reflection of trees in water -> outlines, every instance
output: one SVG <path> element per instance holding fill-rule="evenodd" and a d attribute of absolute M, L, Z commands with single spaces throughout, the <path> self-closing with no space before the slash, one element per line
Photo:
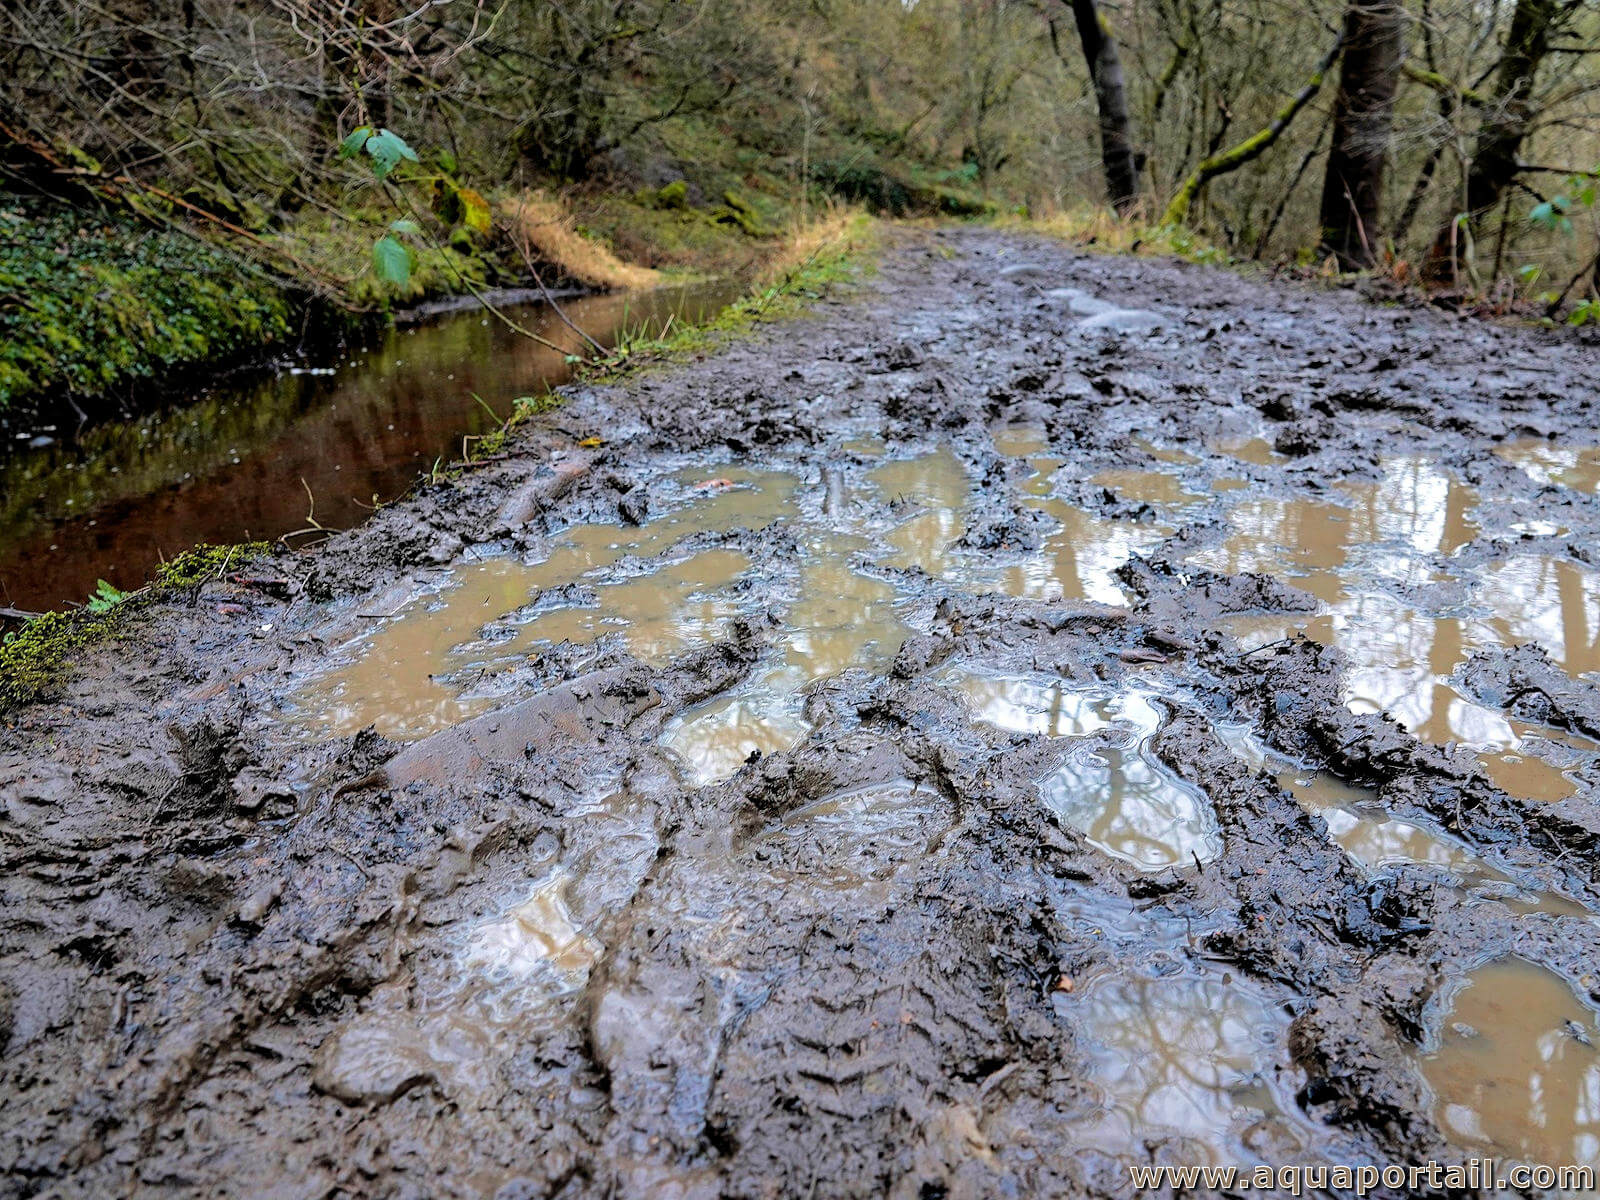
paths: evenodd
<path fill-rule="evenodd" d="M 1260 1099 L 1260 1082 L 1273 1072 L 1273 1047 L 1281 1038 L 1282 1022 L 1266 1005 L 1239 987 L 1215 980 L 1116 978 L 1092 985 L 1084 998 L 1083 1022 L 1086 1032 L 1102 1052 L 1094 1053 L 1097 1080 L 1113 1113 L 1127 1123 L 1130 1136 L 1141 1136 L 1155 1130 L 1168 1130 L 1216 1145 L 1226 1139 L 1242 1092 Z"/>
<path fill-rule="evenodd" d="M 47 448 L 9 452 L 0 471 L 0 594 L 21 607 L 57 606 L 88 594 L 100 576 L 122 587 L 136 586 L 159 561 L 199 543 L 274 537 L 305 525 L 308 487 L 316 499 L 316 518 L 332 528 L 363 520 L 375 497 L 391 500 L 439 457 L 459 458 L 462 435 L 482 432 L 493 420 L 472 395 L 476 391 L 505 415 L 513 398 L 565 380 L 573 370 L 561 352 L 516 335 L 473 311 L 386 335 L 377 345 L 334 365 L 332 374 L 256 375 L 132 420 L 103 424 Z M 728 285 L 576 298 L 563 303 L 567 316 L 608 344 L 624 327 L 658 327 L 673 313 L 681 319 L 722 303 Z M 519 320 L 558 346 L 579 350 L 576 336 L 544 306 L 519 311 Z"/>
<path fill-rule="evenodd" d="M 1486 1142 L 1508 1153 L 1546 1164 L 1600 1164 L 1600 1025 L 1593 1011 L 1580 1002 L 1567 982 L 1546 969 L 1519 959 L 1494 962 L 1472 973 L 1439 1020 L 1443 1030 L 1440 1048 L 1425 1058 L 1422 1069 L 1437 1097 L 1440 1123 L 1457 1138 L 1469 1144 Z"/>
<path fill-rule="evenodd" d="M 1066 822 L 1084 832 L 1090 841 L 1109 852 L 1146 867 L 1215 856 L 1214 817 L 1206 796 L 1162 765 L 1149 750 L 1149 740 L 1161 725 L 1162 713 L 1149 697 L 1138 693 L 1127 693 L 1101 703 L 1100 713 L 1127 727 L 1103 745 L 1077 747 L 1040 786 L 1045 801 Z"/>
<path fill-rule="evenodd" d="M 1572 675 L 1600 671 L 1600 575 L 1564 559 L 1541 556 L 1521 556 L 1488 571 L 1482 597 L 1496 614 L 1486 622 L 1500 640 L 1512 645 L 1525 640 L 1539 643 Z"/>

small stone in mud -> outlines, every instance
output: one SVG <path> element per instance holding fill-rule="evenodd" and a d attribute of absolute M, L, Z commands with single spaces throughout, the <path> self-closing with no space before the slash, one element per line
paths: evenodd
<path fill-rule="evenodd" d="M 618 503 L 618 512 L 623 521 L 634 526 L 642 526 L 648 515 L 648 494 L 642 489 L 635 489 L 621 498 Z"/>
<path fill-rule="evenodd" d="M 403 1036 L 378 1019 L 359 1019 L 328 1039 L 318 1053 L 312 1080 L 314 1088 L 350 1104 L 390 1102 L 417 1085 L 437 1082 L 437 1065 L 417 1039 Z"/>

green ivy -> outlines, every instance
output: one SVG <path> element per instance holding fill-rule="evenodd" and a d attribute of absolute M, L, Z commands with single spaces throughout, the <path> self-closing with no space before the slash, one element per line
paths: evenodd
<path fill-rule="evenodd" d="M 224 359 L 269 346 L 289 333 L 289 305 L 283 293 L 220 252 L 182 235 L 149 229 L 129 220 L 59 208 L 0 194 L 0 410 L 53 391 L 92 396 L 141 379 L 159 377 L 177 366 Z"/>

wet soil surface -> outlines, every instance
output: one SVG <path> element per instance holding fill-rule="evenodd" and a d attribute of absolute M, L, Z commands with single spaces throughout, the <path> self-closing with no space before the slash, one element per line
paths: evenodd
<path fill-rule="evenodd" d="M 1600 520 L 1594 352 L 1534 331 L 1494 327 L 1162 261 L 1105 258 L 990 230 L 894 234 L 876 279 L 710 358 L 617 385 L 582 388 L 503 460 L 430 486 L 313 553 L 254 564 L 151 614 L 82 664 L 57 703 L 16 714 L 0 745 L 0 1195 L 563 1196 L 1129 1195 L 1129 1164 L 1451 1162 L 1490 1152 L 1550 1164 L 1600 1160 L 1600 803 Z"/>

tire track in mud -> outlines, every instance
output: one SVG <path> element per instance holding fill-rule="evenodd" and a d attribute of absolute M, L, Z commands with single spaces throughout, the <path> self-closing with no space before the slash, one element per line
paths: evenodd
<path fill-rule="evenodd" d="M 1128 1162 L 1454 1162 L 1482 1149 L 1446 1121 L 1421 1062 L 1481 964 L 1514 955 L 1555 975 L 1580 1027 L 1599 996 L 1598 693 L 1588 663 L 1600 599 L 1587 581 L 1600 509 L 1579 468 L 1517 439 L 1593 437 L 1592 350 L 1536 332 L 1463 322 L 1171 263 L 1091 257 L 1020 235 L 956 230 L 895 235 L 875 282 L 713 357 L 616 386 L 579 388 L 503 462 L 433 486 L 281 569 L 296 587 L 281 601 L 218 580 L 159 612 L 5 732 L 0 925 L 0 1195 L 1125 1195 Z M 329 681 L 386 636 L 456 605 L 479 630 L 426 670 L 410 741 L 318 729 Z M 1355 677 L 1424 682 L 1467 734 L 1351 709 Z M 1374 649 L 1357 634 L 1368 597 L 1375 609 L 1467 628 L 1459 653 Z M 1246 570 L 1216 570 L 1256 516 L 1298 506 L 1348 529 L 1322 558 L 1309 522 L 1255 531 Z M 545 573 L 476 621 L 470 570 L 488 559 Z M 1533 557 L 1566 572 L 1502 612 L 1483 590 Z M 1497 783 L 1507 759 L 1540 758 L 1565 794 L 1547 801 Z M 1329 771 L 1362 799 L 1313 810 L 1284 780 Z M 1363 861 L 1360 848 L 1401 826 L 1433 856 Z M 1040 794 L 1053 778 L 1117 819 L 1098 824 Z M 1556 1085 L 1590 1078 L 1575 1034 Z M 1538 1152 L 1585 1126 L 1512 1144 Z M 354 695 L 352 729 L 379 715 Z"/>

